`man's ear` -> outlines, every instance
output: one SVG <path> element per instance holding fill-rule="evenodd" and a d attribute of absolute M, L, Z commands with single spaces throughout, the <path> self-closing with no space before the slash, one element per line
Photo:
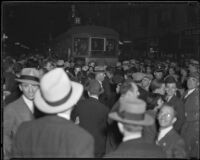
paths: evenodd
<path fill-rule="evenodd" d="M 172 121 L 173 125 L 176 121 L 177 119 L 175 116 Z"/>
<path fill-rule="evenodd" d="M 122 123 L 118 122 L 117 124 L 120 132 L 123 134 L 124 130 L 124 127 Z"/>
<path fill-rule="evenodd" d="M 22 85 L 20 83 L 18 86 L 20 90 L 21 92 L 22 90 Z"/>

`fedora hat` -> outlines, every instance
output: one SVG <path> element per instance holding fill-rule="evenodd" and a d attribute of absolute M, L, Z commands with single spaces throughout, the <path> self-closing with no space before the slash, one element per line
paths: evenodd
<path fill-rule="evenodd" d="M 83 91 L 83 86 L 79 83 L 71 81 L 65 72 L 64 69 L 60 68 L 55 68 L 47 73 L 43 76 L 40 82 L 40 88 L 41 89 L 36 92 L 34 101 L 36 105 L 37 108 L 41 111 L 45 113 L 52 114 L 59 113 L 67 110 L 72 107 L 77 103 L 81 96 Z"/>
<path fill-rule="evenodd" d="M 26 83 L 37 85 L 39 85 L 40 81 L 40 75 L 39 70 L 38 70 L 34 68 L 24 68 L 21 70 L 20 77 L 15 79 L 17 82 Z"/>
<path fill-rule="evenodd" d="M 59 67 L 64 67 L 64 60 L 58 60 L 56 64 L 58 68 Z"/>
<path fill-rule="evenodd" d="M 149 73 L 146 73 L 144 77 L 145 78 L 150 79 L 148 80 L 153 80 L 153 75 Z"/>
<path fill-rule="evenodd" d="M 133 77 L 134 82 L 139 83 L 142 81 L 145 76 L 145 74 L 141 72 L 137 72 L 132 74 L 132 79 Z"/>
<path fill-rule="evenodd" d="M 105 73 L 105 67 L 103 66 L 95 66 L 94 68 L 94 72 L 97 73 Z"/>
<path fill-rule="evenodd" d="M 113 112 L 109 114 L 109 118 L 110 118 L 119 122 L 127 124 L 139 125 L 144 126 L 148 126 L 153 124 L 154 122 L 154 121 L 153 117 L 144 112 L 146 112 L 146 102 L 142 101 L 144 100 L 136 99 L 128 99 L 120 98 L 120 107 L 118 111 L 117 112 Z"/>
<path fill-rule="evenodd" d="M 196 78 L 194 79 L 199 80 L 199 73 L 197 72 L 193 72 L 189 74 L 188 79 L 191 78 Z"/>

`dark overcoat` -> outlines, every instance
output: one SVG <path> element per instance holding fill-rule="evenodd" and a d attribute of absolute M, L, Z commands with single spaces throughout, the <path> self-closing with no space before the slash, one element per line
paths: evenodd
<path fill-rule="evenodd" d="M 76 119 L 76 117 L 79 117 L 79 121 L 80 121 L 79 125 L 89 132 L 94 137 L 95 143 L 95 155 L 96 157 L 100 157 L 105 154 L 106 145 L 107 129 L 107 119 L 109 110 L 104 104 L 100 103 L 97 99 L 90 97 L 87 99 L 79 101 L 75 108 L 74 107 L 73 114 L 72 112 L 74 118 L 72 119 Z"/>
<path fill-rule="evenodd" d="M 94 140 L 92 136 L 86 131 L 80 127 L 76 125 L 71 121 L 59 116 L 55 115 L 49 115 L 51 116 L 46 116 L 33 121 L 25 122 L 20 126 L 16 134 L 12 148 L 12 157 L 17 158 L 67 158 L 71 157 L 75 158 L 79 158 L 93 157 L 94 151 Z"/>
<path fill-rule="evenodd" d="M 166 155 L 162 149 L 161 147 L 155 145 L 155 144 L 147 142 L 147 141 L 142 138 L 138 138 L 140 139 L 135 139 L 127 141 L 121 143 L 115 151 L 105 155 L 105 158 L 165 158 L 166 156 Z"/>
<path fill-rule="evenodd" d="M 200 107 L 199 102 L 199 89 L 194 89 L 196 90 L 189 95 L 189 96 L 184 99 L 183 98 L 185 110 L 185 116 L 186 118 L 181 131 L 181 135 L 185 141 L 188 153 L 190 157 L 199 158 L 200 158 L 199 155 L 199 111 Z"/>
<path fill-rule="evenodd" d="M 177 133 L 175 129 L 171 129 L 165 136 L 158 141 L 156 142 L 158 146 L 161 146 L 166 153 L 168 159 L 169 158 L 187 158 L 187 155 L 185 143 L 182 137 Z"/>

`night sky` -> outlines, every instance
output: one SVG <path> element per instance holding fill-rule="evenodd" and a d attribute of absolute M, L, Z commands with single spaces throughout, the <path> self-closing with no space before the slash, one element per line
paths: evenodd
<path fill-rule="evenodd" d="M 19 42 L 23 43 L 31 48 L 39 48 L 48 42 L 50 34 L 54 38 L 62 33 L 67 31 L 71 26 L 72 9 L 71 8 L 72 4 L 75 4 L 77 13 L 77 15 L 81 17 L 81 21 L 83 25 L 95 22 L 94 23 L 95 25 L 99 25 L 112 28 L 119 32 L 120 36 L 124 35 L 128 37 L 130 34 L 131 28 L 123 28 L 124 21 L 130 19 L 130 13 L 135 12 L 135 8 L 133 9 L 130 7 L 138 7 L 136 11 L 142 11 L 146 6 L 157 5 L 159 9 L 167 3 L 152 3 L 154 2 L 149 3 L 141 2 L 143 3 L 127 2 L 80 2 L 76 2 L 70 1 L 72 2 L 6 2 L 2 3 L 2 13 L 3 31 L 8 37 L 8 41 Z M 112 24 L 109 24 L 110 20 L 108 18 L 108 13 L 112 19 Z M 143 19 L 145 20 L 145 16 Z M 122 35 L 122 31 L 124 32 Z"/>
<path fill-rule="evenodd" d="M 52 35 L 52 37 L 54 37 L 61 33 L 65 31 L 70 27 L 69 24 L 69 16 L 71 12 L 71 3 L 58 3 L 54 4 L 50 3 L 29 3 L 31 2 L 23 3 L 15 3 L 12 2 L 8 3 L 4 3 L 3 6 L 3 32 L 4 32 L 8 35 L 9 39 L 10 40 L 22 42 L 27 45 L 31 47 L 37 47 L 48 40 L 50 32 Z"/>

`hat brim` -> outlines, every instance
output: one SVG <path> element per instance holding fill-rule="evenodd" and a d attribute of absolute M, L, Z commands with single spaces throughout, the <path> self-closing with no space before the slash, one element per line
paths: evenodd
<path fill-rule="evenodd" d="M 24 79 L 20 79 L 16 78 L 15 80 L 18 82 L 22 83 L 26 83 L 35 85 L 39 85 L 40 83 L 36 81 Z"/>
<path fill-rule="evenodd" d="M 37 108 L 41 111 L 48 114 L 54 114 L 62 112 L 67 110 L 74 106 L 76 104 L 80 98 L 83 92 L 83 86 L 80 84 L 75 82 L 71 82 L 72 86 L 72 91 L 71 95 L 67 101 L 61 105 L 57 106 L 52 106 L 46 103 L 41 94 L 41 91 L 39 90 L 36 92 L 34 102 Z"/>
<path fill-rule="evenodd" d="M 121 118 L 118 114 L 117 112 L 113 112 L 109 114 L 109 118 L 110 118 L 114 120 L 118 121 L 122 123 L 131 124 L 137 125 L 148 126 L 152 125 L 154 122 L 154 121 L 153 117 L 148 114 L 145 114 L 144 120 L 140 121 L 129 120 Z"/>

